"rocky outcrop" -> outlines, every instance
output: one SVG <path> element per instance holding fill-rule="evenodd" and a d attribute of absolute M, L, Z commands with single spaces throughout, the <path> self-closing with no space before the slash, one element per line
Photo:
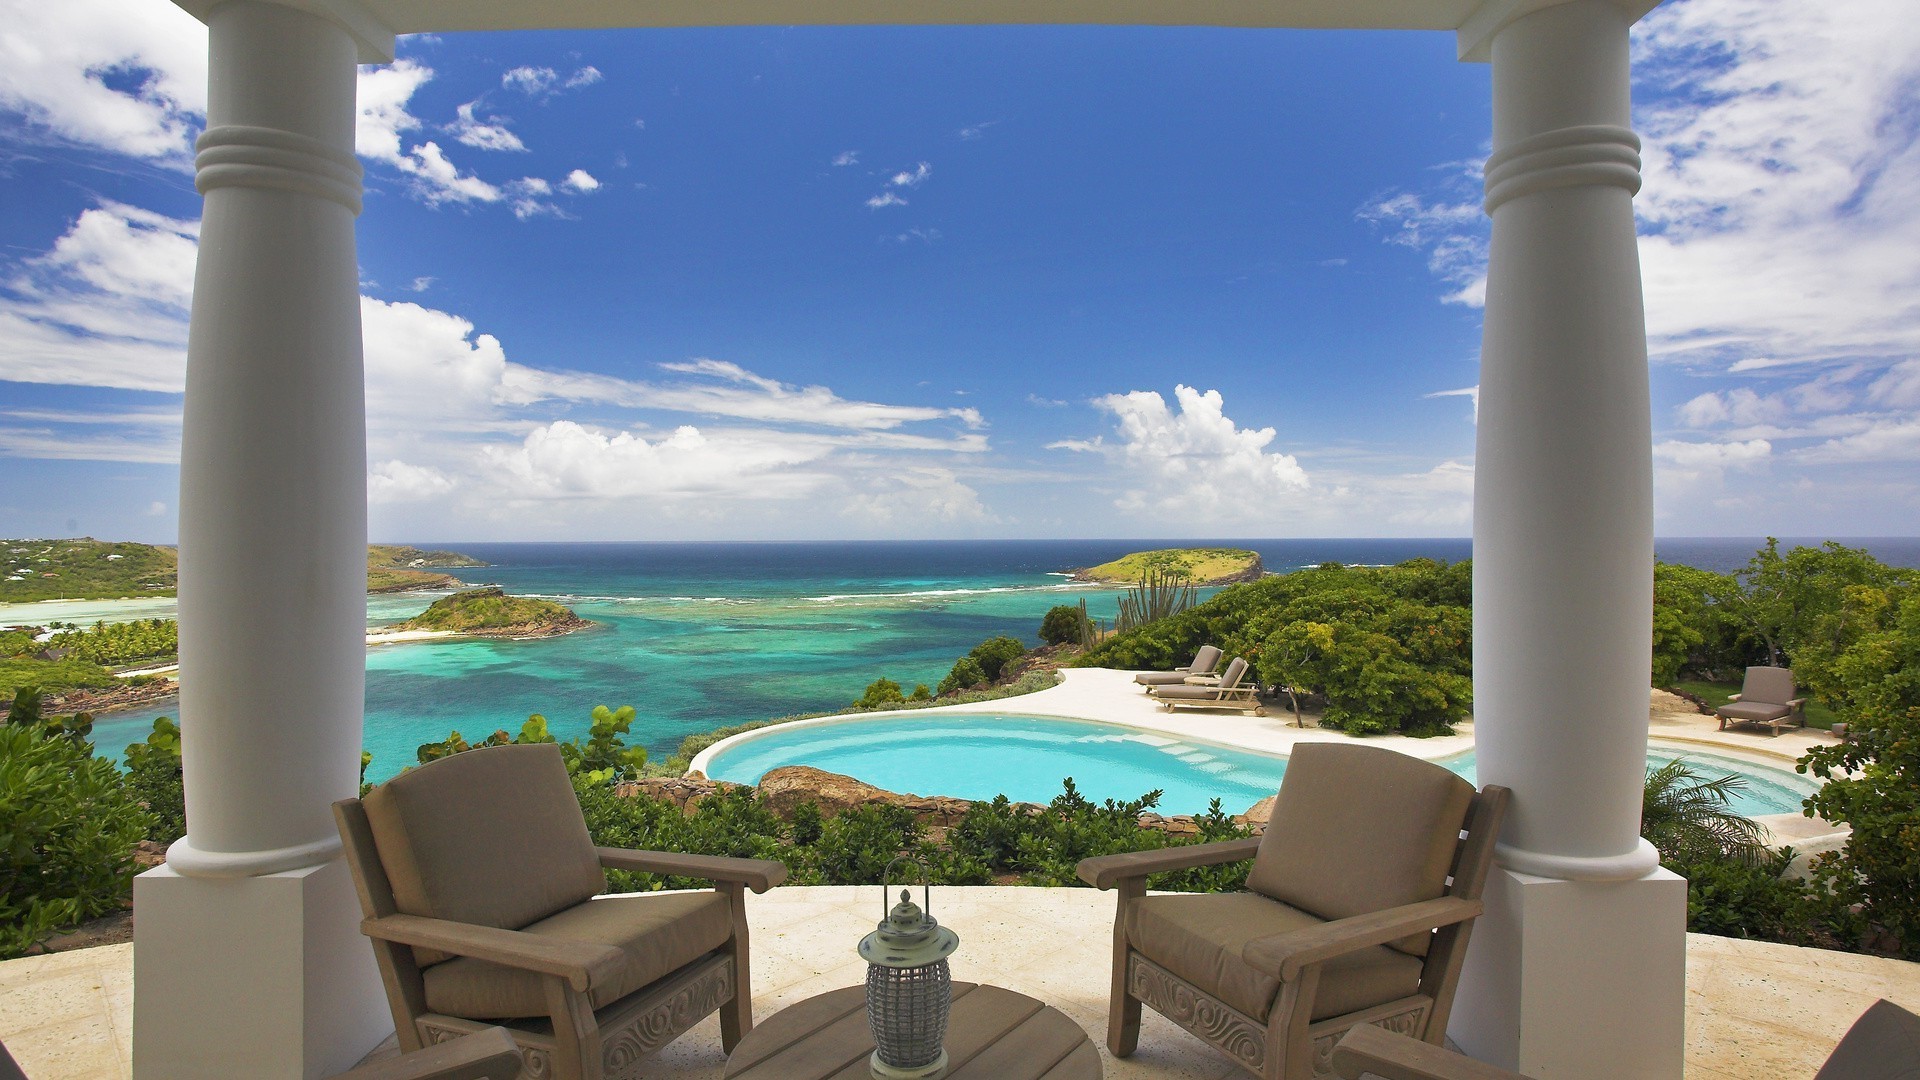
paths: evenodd
<path fill-rule="evenodd" d="M 670 803 L 690 814 L 704 799 L 719 792 L 744 786 L 724 781 L 714 781 L 696 773 L 681 777 L 652 777 L 616 784 L 614 791 L 617 796 L 629 798 L 642 796 Z"/>
<path fill-rule="evenodd" d="M 150 681 L 124 684 L 100 689 L 78 689 L 48 696 L 43 703 L 43 711 L 52 714 L 66 714 L 79 712 L 102 713 L 150 705 L 170 699 L 179 693 L 179 685 L 176 679 L 157 677 Z"/>

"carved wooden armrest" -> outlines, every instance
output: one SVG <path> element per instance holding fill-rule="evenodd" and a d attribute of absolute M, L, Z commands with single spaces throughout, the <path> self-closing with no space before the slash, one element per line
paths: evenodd
<path fill-rule="evenodd" d="M 1336 1074 L 1344 1080 L 1357 1080 L 1365 1076 L 1376 1076 L 1386 1080 L 1529 1080 L 1523 1076 L 1370 1024 L 1360 1024 L 1351 1029 L 1333 1049 L 1332 1062 Z"/>
<path fill-rule="evenodd" d="M 731 857 L 599 847 L 596 852 L 603 867 L 628 871 L 673 875 L 744 884 L 758 895 L 784 882 L 788 873 L 787 867 L 779 861 Z"/>
<path fill-rule="evenodd" d="M 1076 872 L 1081 880 L 1098 889 L 1111 889 L 1123 880 L 1143 877 L 1159 872 L 1242 861 L 1253 858 L 1260 844 L 1259 837 L 1092 857 L 1078 862 Z"/>
<path fill-rule="evenodd" d="M 1416 903 L 1319 924 L 1251 940 L 1243 948 L 1242 959 L 1251 966 L 1286 982 L 1296 982 L 1303 968 L 1349 953 L 1478 916 L 1484 907 L 1481 901 L 1448 896 Z"/>
<path fill-rule="evenodd" d="M 492 1027 L 390 1059 L 362 1066 L 336 1076 L 333 1080 L 511 1080 L 519 1075 L 523 1062 L 517 1047 L 504 1028 Z"/>
<path fill-rule="evenodd" d="M 566 940 L 519 931 L 402 914 L 363 920 L 360 928 L 366 935 L 388 941 L 483 960 L 509 967 L 564 978 L 577 991 L 583 992 L 616 978 L 626 965 L 625 955 L 619 948 L 587 942 Z"/>

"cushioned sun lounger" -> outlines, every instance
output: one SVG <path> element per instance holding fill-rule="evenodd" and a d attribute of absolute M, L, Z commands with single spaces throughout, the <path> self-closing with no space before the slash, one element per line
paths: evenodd
<path fill-rule="evenodd" d="M 1257 686 L 1250 682 L 1244 682 L 1249 664 L 1242 658 L 1235 658 L 1218 680 L 1203 676 L 1191 676 L 1181 684 L 1148 687 L 1148 693 L 1170 711 L 1178 707 L 1239 709 L 1265 715 L 1257 695 Z"/>
<path fill-rule="evenodd" d="M 1144 686 L 1175 685 L 1180 684 L 1190 677 L 1211 675 L 1215 670 L 1222 656 L 1221 650 L 1211 645 L 1202 645 L 1190 665 L 1165 672 L 1142 672 L 1134 675 L 1134 683 Z"/>

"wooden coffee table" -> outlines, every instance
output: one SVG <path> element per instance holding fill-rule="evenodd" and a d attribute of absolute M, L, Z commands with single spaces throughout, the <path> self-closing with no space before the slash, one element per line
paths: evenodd
<path fill-rule="evenodd" d="M 945 1043 L 949 1056 L 948 1080 L 1099 1080 L 1104 1074 L 1099 1054 L 1079 1025 L 1059 1011 L 1023 994 L 991 985 L 952 983 L 953 1006 Z M 852 986 L 810 998 L 783 1009 L 752 1029 L 728 1057 L 725 1080 L 869 1080 L 868 1060 L 875 1047 L 867 1021 L 864 986 Z"/>

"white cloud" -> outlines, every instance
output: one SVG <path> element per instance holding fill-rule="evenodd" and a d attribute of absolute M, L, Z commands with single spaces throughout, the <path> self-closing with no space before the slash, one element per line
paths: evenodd
<path fill-rule="evenodd" d="M 600 181 L 582 169 L 573 169 L 563 181 L 563 186 L 580 193 L 587 193 L 599 189 L 602 185 Z"/>
<path fill-rule="evenodd" d="M 429 290 L 437 279 L 432 276 L 418 276 L 406 287 L 410 292 L 420 293 Z"/>
<path fill-rule="evenodd" d="M 868 198 L 864 204 L 871 209 L 879 209 L 891 206 L 901 206 L 908 205 L 908 201 L 891 191 L 887 191 Z"/>
<path fill-rule="evenodd" d="M 1901 361 L 1889 369 L 1869 387 L 1868 395 L 1874 402 L 1888 406 L 1901 408 L 1920 409 L 1920 358 Z"/>
<path fill-rule="evenodd" d="M 47 254 L 24 261 L 19 273 L 0 287 L 0 379 L 22 382 L 72 384 L 176 392 L 183 388 L 186 321 L 193 283 L 198 223 L 178 220 L 122 204 L 105 202 L 83 213 Z"/>
<path fill-rule="evenodd" d="M 1136 391 L 1099 397 L 1093 404 L 1117 418 L 1117 442 L 1062 440 L 1049 447 L 1102 454 L 1121 467 L 1119 481 L 1129 486 L 1114 504 L 1124 511 L 1178 512 L 1203 521 L 1230 521 L 1271 514 L 1274 500 L 1293 502 L 1309 488 L 1309 478 L 1294 456 L 1265 451 L 1276 435 L 1275 428 L 1243 429 L 1224 414 L 1224 400 L 1217 390 L 1201 391 L 1181 384 L 1174 389 L 1179 411 L 1172 410 L 1157 391 Z"/>
<path fill-rule="evenodd" d="M 1485 218 L 1478 193 L 1480 161 L 1451 163 L 1442 167 L 1442 194 L 1430 197 L 1408 192 L 1389 192 L 1374 198 L 1356 212 L 1356 217 L 1374 227 L 1388 243 L 1426 252 L 1429 271 L 1455 289 L 1441 298 L 1446 302 L 1476 307 L 1484 306 L 1487 247 Z"/>
<path fill-rule="evenodd" d="M 1823 465 L 1849 465 L 1920 461 L 1920 417 L 1906 416 L 1877 422 L 1863 432 L 1828 440 L 1794 452 L 1793 457 L 1802 462 Z"/>
<path fill-rule="evenodd" d="M 160 501 L 154 501 L 149 504 L 146 512 L 148 516 L 160 517 L 166 514 L 168 509 L 167 504 Z"/>
<path fill-rule="evenodd" d="M 519 91 L 530 96 L 542 94 L 551 89 L 559 79 L 558 73 L 550 67 L 520 66 L 508 70 L 502 75 L 501 84 L 505 88 Z"/>
<path fill-rule="evenodd" d="M 527 148 L 519 137 L 505 126 L 509 122 L 507 117 L 491 115 L 482 120 L 475 117 L 478 100 L 457 106 L 457 119 L 448 129 L 461 144 L 488 151 L 526 152 Z"/>
<path fill-rule="evenodd" d="M 396 163 L 404 159 L 400 133 L 421 128 L 423 123 L 408 111 L 407 106 L 415 92 L 434 76 L 431 69 L 411 59 L 403 58 L 390 65 L 359 68 L 357 80 L 357 114 L 355 144 L 356 153 L 371 160 Z"/>
<path fill-rule="evenodd" d="M 819 462 L 832 448 L 817 440 L 780 438 L 778 433 L 745 431 L 705 433 L 690 424 L 650 440 L 640 432 L 607 430 L 561 419 L 532 431 L 516 446 L 484 446 L 483 459 L 508 497 L 527 499 L 585 498 L 608 499 L 724 497 L 787 500 L 805 497 L 832 482 L 829 474 L 800 467 Z"/>
<path fill-rule="evenodd" d="M 912 467 L 895 474 L 869 477 L 864 489 L 849 495 L 841 510 L 845 516 L 878 525 L 936 522 L 949 524 L 1000 520 L 987 511 L 975 489 L 960 480 L 952 470 L 935 467 Z"/>
<path fill-rule="evenodd" d="M 454 480 L 442 471 L 433 467 L 413 465 L 399 460 L 391 460 L 381 463 L 370 470 L 368 478 L 368 499 L 372 504 L 421 502 L 441 497 L 453 491 L 456 485 Z"/>
<path fill-rule="evenodd" d="M 913 227 L 892 237 L 895 242 L 903 244 L 917 242 L 930 245 L 943 238 L 939 229 L 929 228 Z"/>
<path fill-rule="evenodd" d="M 577 89 L 592 85 L 601 81 L 604 77 L 601 71 L 595 67 L 589 65 L 579 68 L 563 82 L 564 89 Z"/>
<path fill-rule="evenodd" d="M 932 171 L 929 162 L 922 161 L 913 169 L 899 171 L 892 175 L 888 182 L 891 187 L 917 187 L 930 177 Z"/>
<path fill-rule="evenodd" d="M 848 150 L 838 154 L 831 160 L 831 164 L 836 167 L 842 167 L 854 165 L 858 162 L 859 150 Z"/>
<path fill-rule="evenodd" d="M 87 145 L 146 159 L 170 159 L 184 167 L 191 155 L 190 140 L 203 121 L 207 88 L 207 33 L 205 27 L 175 4 L 126 3 L 115 0 L 61 0 L 10 4 L 0 36 L 0 109 L 21 114 L 36 132 L 59 141 Z"/>
<path fill-rule="evenodd" d="M 1469 397 L 1472 405 L 1472 418 L 1477 424 L 1479 404 L 1479 385 L 1469 387 L 1435 392 L 1422 395 L 1426 399 L 1432 399 L 1448 397 Z"/>
<path fill-rule="evenodd" d="M 957 137 L 964 141 L 975 141 L 983 138 L 985 130 L 1001 122 L 996 120 L 979 123 L 961 128 L 956 133 Z"/>

